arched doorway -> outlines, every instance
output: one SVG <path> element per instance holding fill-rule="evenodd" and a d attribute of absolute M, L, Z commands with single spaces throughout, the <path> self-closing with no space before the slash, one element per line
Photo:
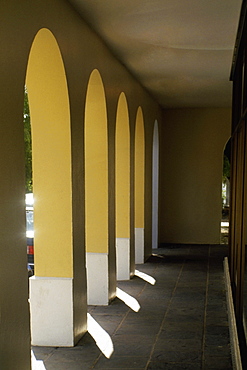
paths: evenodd
<path fill-rule="evenodd" d="M 231 139 L 229 139 L 225 146 L 223 153 L 223 166 L 222 187 L 222 205 L 221 226 L 221 243 L 224 244 L 228 244 L 229 226 L 229 218 L 230 196 L 230 182 L 231 160 Z"/>

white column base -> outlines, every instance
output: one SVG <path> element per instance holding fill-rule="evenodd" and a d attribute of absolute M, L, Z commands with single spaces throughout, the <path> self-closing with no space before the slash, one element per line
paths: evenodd
<path fill-rule="evenodd" d="M 87 284 L 87 295 L 88 305 L 109 305 L 109 285 L 108 258 L 108 254 L 102 253 L 91 253 L 87 252 L 86 255 Z"/>
<path fill-rule="evenodd" d="M 30 285 L 30 299 L 31 321 L 31 329 L 32 345 L 37 346 L 48 346 L 67 347 L 74 346 L 73 312 L 73 278 L 38 277 L 34 276 L 29 279 Z"/>
<path fill-rule="evenodd" d="M 136 264 L 140 264 L 144 263 L 144 228 L 135 228 L 135 262 Z"/>
<path fill-rule="evenodd" d="M 117 280 L 129 280 L 130 278 L 130 242 L 129 238 L 116 238 L 116 254 L 117 274 Z"/>

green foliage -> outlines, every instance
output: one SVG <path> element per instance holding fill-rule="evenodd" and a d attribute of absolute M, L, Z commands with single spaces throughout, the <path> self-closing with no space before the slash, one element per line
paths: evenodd
<path fill-rule="evenodd" d="M 24 95 L 24 110 L 23 114 L 24 130 L 25 153 L 25 159 L 26 181 L 26 193 L 32 192 L 33 190 L 32 177 L 32 147 L 31 130 L 30 113 L 28 99 L 28 95 L 26 87 L 25 86 Z"/>
<path fill-rule="evenodd" d="M 223 163 L 223 183 L 226 183 L 226 180 L 229 179 L 230 179 L 230 170 L 231 172 L 230 163 L 228 158 L 225 154 L 224 156 Z"/>

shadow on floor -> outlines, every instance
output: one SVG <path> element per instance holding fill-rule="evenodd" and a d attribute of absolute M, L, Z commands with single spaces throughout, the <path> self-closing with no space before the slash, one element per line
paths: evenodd
<path fill-rule="evenodd" d="M 227 245 L 184 246 L 178 245 L 154 250 L 153 254 L 145 264 L 135 267 L 141 272 L 155 279 L 156 283 L 153 285 L 137 276 L 129 281 L 118 282 L 118 287 L 128 295 L 134 298 L 140 304 L 140 310 L 135 312 L 121 300 L 117 298 L 108 306 L 89 306 L 88 310 L 93 319 L 109 334 L 113 345 L 113 352 L 109 360 L 97 346 L 95 341 L 87 332 L 75 348 L 61 348 L 33 347 L 34 356 L 38 362 L 34 362 L 33 369 L 59 370 L 96 369 L 156 369 L 171 369 L 175 370 L 184 369 L 232 369 L 227 312 L 225 294 L 223 267 L 223 260 L 227 253 Z"/>

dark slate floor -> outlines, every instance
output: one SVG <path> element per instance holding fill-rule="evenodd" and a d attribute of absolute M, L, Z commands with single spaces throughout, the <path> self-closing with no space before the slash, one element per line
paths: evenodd
<path fill-rule="evenodd" d="M 175 370 L 184 369 L 208 369 L 223 370 L 232 369 L 227 311 L 226 305 L 223 269 L 223 260 L 227 252 L 227 245 L 220 246 L 180 246 L 163 248 L 153 251 L 153 255 L 145 265 L 137 265 L 136 269 L 155 279 L 155 286 L 137 276 L 130 280 L 118 283 L 119 295 L 123 290 L 130 299 L 130 306 L 140 305 L 140 310 L 136 313 L 120 299 L 116 298 L 109 307 L 89 306 L 90 322 L 96 321 L 105 331 L 100 337 L 98 344 L 108 356 L 113 345 L 113 352 L 109 360 L 97 346 L 95 341 L 88 332 L 75 348 L 61 348 L 33 347 L 34 358 L 33 369 L 61 370 L 102 369 L 150 369 L 171 369 Z"/>

